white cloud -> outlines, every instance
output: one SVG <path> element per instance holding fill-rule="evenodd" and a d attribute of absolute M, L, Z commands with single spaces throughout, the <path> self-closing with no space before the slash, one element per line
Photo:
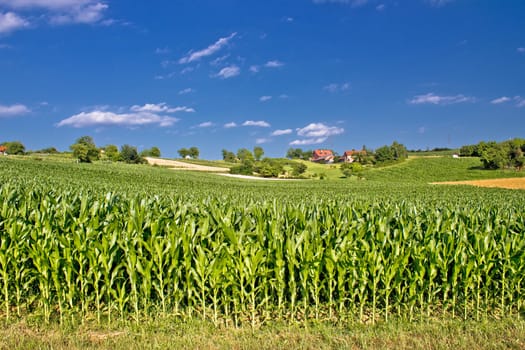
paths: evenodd
<path fill-rule="evenodd" d="M 376 6 L 376 10 L 379 11 L 384 11 L 386 9 L 386 5 L 384 4 L 380 4 Z"/>
<path fill-rule="evenodd" d="M 166 113 L 189 112 L 195 112 L 194 108 L 185 107 L 187 106 L 175 107 L 171 107 L 164 103 L 157 104 L 146 104 L 142 106 L 134 105 L 129 109 L 134 112 L 149 112 L 158 113 L 162 112 Z"/>
<path fill-rule="evenodd" d="M 78 128 L 93 126 L 133 126 L 154 125 L 156 124 L 162 127 L 166 127 L 171 126 L 176 123 L 179 119 L 148 112 L 126 113 L 115 113 L 107 111 L 96 110 L 91 112 L 84 112 L 72 116 L 59 122 L 57 125 L 58 127 L 67 126 Z"/>
<path fill-rule="evenodd" d="M 254 73 L 258 73 L 260 70 L 260 66 L 256 65 L 251 65 L 253 66 L 250 66 L 249 70 Z"/>
<path fill-rule="evenodd" d="M 421 134 L 425 134 L 426 130 L 427 129 L 423 126 L 424 127 L 419 127 L 418 129 L 418 133 Z"/>
<path fill-rule="evenodd" d="M 498 98 L 491 101 L 492 104 L 501 104 L 507 102 L 511 100 L 509 97 L 504 96 L 499 98 Z"/>
<path fill-rule="evenodd" d="M 44 14 L 44 18 L 48 19 L 51 24 L 59 24 L 81 23 L 88 24 L 100 22 L 102 24 L 108 25 L 116 22 L 113 20 L 108 20 L 102 21 L 105 12 L 109 7 L 105 2 L 97 0 L 0 0 L 0 5 L 4 5 L 17 10 L 29 10 L 40 9 L 49 12 Z"/>
<path fill-rule="evenodd" d="M 259 99 L 260 102 L 264 102 L 268 101 L 272 99 L 272 96 L 261 96 Z"/>
<path fill-rule="evenodd" d="M 280 61 L 276 60 L 271 60 L 271 61 L 266 62 L 264 66 L 268 68 L 276 68 L 284 66 L 284 63 Z"/>
<path fill-rule="evenodd" d="M 187 56 L 183 57 L 178 62 L 182 64 L 188 63 L 199 60 L 204 57 L 210 56 L 214 54 L 220 50 L 225 46 L 226 46 L 231 39 L 237 35 L 236 31 L 227 37 L 221 38 L 213 44 L 202 50 L 194 52 L 190 52 Z"/>
<path fill-rule="evenodd" d="M 517 52 L 521 53 L 525 53 L 525 47 L 519 47 L 518 49 L 517 47 Z"/>
<path fill-rule="evenodd" d="M 474 102 L 477 100 L 473 97 L 465 96 L 461 94 L 453 96 L 440 96 L 433 93 L 429 93 L 424 95 L 417 95 L 407 102 L 410 104 L 426 104 L 443 105 L 447 105 L 461 103 L 470 102 Z"/>
<path fill-rule="evenodd" d="M 235 65 L 231 65 L 220 70 L 219 73 L 216 74 L 215 77 L 219 77 L 223 79 L 226 79 L 234 77 L 239 75 L 240 73 L 240 69 L 239 67 Z"/>
<path fill-rule="evenodd" d="M 197 126 L 200 128 L 206 128 L 214 126 L 214 123 L 210 122 L 204 122 L 202 123 L 201 123 Z"/>
<path fill-rule="evenodd" d="M 235 122 L 232 122 L 224 124 L 224 128 L 233 128 L 237 127 L 237 124 Z"/>
<path fill-rule="evenodd" d="M 176 76 L 176 72 L 172 72 L 164 75 L 157 75 L 154 77 L 156 81 L 157 80 L 161 80 L 170 79 Z"/>
<path fill-rule="evenodd" d="M 24 28 L 29 27 L 29 22 L 24 19 L 16 14 L 12 12 L 8 12 L 4 13 L 0 13 L 0 33 L 7 33 Z"/>
<path fill-rule="evenodd" d="M 326 125 L 322 123 L 312 123 L 303 128 L 297 129 L 297 135 L 312 138 L 316 138 L 327 137 L 341 134 L 345 131 L 343 128 L 335 127 L 331 127 Z"/>
<path fill-rule="evenodd" d="M 179 91 L 178 94 L 181 95 L 187 94 L 195 92 L 195 90 L 191 88 L 186 88 L 184 89 Z"/>
<path fill-rule="evenodd" d="M 271 139 L 265 138 L 257 138 L 256 140 L 256 144 L 262 144 L 271 142 Z"/>
<path fill-rule="evenodd" d="M 279 94 L 279 98 L 284 99 L 288 99 L 289 97 L 289 96 L 285 94 L 281 94 L 280 96 Z"/>
<path fill-rule="evenodd" d="M 294 131 L 291 129 L 280 129 L 276 130 L 270 135 L 275 136 L 279 136 L 291 134 Z"/>
<path fill-rule="evenodd" d="M 264 127 L 269 127 L 271 126 L 268 122 L 264 121 L 255 121 L 249 120 L 247 121 L 246 121 L 241 125 L 245 126 L 249 126 Z"/>
<path fill-rule="evenodd" d="M 315 138 L 299 140 L 295 140 L 291 142 L 290 141 L 290 145 L 307 145 L 320 144 L 326 141 L 327 139 L 327 137 L 323 137 L 319 138 Z"/>
<path fill-rule="evenodd" d="M 51 23 L 58 25 L 74 23 L 88 24 L 100 22 L 104 15 L 103 13 L 108 7 L 108 5 L 101 3 L 93 3 L 80 8 L 72 9 L 72 11 L 65 13 L 58 14 L 51 17 Z M 109 21 L 105 23 L 111 24 Z"/>
<path fill-rule="evenodd" d="M 359 7 L 364 5 L 368 3 L 368 0 L 313 0 L 314 3 L 318 4 L 333 3 L 348 4 L 352 6 L 353 7 Z"/>
<path fill-rule="evenodd" d="M 18 116 L 21 115 L 26 114 L 31 112 L 31 111 L 27 106 L 20 104 L 17 104 L 8 106 L 2 105 L 0 105 L 0 117 Z"/>
<path fill-rule="evenodd" d="M 292 17 L 283 17 L 282 20 L 283 22 L 287 22 L 290 23 L 294 22 L 294 18 Z"/>
<path fill-rule="evenodd" d="M 325 90 L 331 93 L 334 93 L 346 91 L 350 89 L 350 83 L 346 82 L 344 83 L 332 83 L 323 87 L 323 90 Z"/>

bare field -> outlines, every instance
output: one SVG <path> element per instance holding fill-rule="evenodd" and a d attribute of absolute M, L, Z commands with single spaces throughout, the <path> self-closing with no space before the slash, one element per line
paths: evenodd
<path fill-rule="evenodd" d="M 504 188 L 507 189 L 525 189 L 525 177 L 521 178 L 505 178 L 499 179 L 479 180 L 463 181 L 441 182 L 436 182 L 431 184 L 448 185 L 470 185 L 480 187 Z"/>
<path fill-rule="evenodd" d="M 198 171 L 211 172 L 226 173 L 230 170 L 226 168 L 207 166 L 193 164 L 172 160 L 157 158 L 146 157 L 147 162 L 152 165 L 156 165 L 169 167 L 170 169 L 177 170 L 189 170 Z"/>

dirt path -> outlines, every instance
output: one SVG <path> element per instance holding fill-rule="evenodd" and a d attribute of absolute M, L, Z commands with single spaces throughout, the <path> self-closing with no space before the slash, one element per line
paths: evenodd
<path fill-rule="evenodd" d="M 433 184 L 456 185 L 469 185 L 481 187 L 492 187 L 510 189 L 521 189 L 525 190 L 525 177 L 521 178 L 506 178 L 500 179 L 480 180 L 464 181 L 442 182 L 433 183 Z"/>
<path fill-rule="evenodd" d="M 174 170 L 187 170 L 209 172 L 225 173 L 229 172 L 229 168 L 214 167 L 210 166 L 206 166 L 171 160 L 157 158 L 145 157 L 149 164 L 169 167 Z"/>

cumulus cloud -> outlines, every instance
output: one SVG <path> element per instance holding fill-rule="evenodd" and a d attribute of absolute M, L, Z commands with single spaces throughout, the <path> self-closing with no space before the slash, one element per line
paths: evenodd
<path fill-rule="evenodd" d="M 156 124 L 162 127 L 166 127 L 171 126 L 176 123 L 179 119 L 148 112 L 126 113 L 117 113 L 106 111 L 96 110 L 89 112 L 84 112 L 72 116 L 59 122 L 57 125 L 58 127 L 67 126 L 78 128 L 93 126 L 135 126 L 154 125 Z"/>
<path fill-rule="evenodd" d="M 179 60 L 179 63 L 184 64 L 192 62 L 197 61 L 204 57 L 210 56 L 221 50 L 223 47 L 227 45 L 229 41 L 235 37 L 237 33 L 235 32 L 226 37 L 221 38 L 211 45 L 204 49 L 190 53 Z"/>
<path fill-rule="evenodd" d="M 303 128 L 297 129 L 297 135 L 301 136 L 313 138 L 326 137 L 342 134 L 345 130 L 343 128 L 335 127 L 331 127 L 326 125 L 322 123 L 312 123 Z"/>
<path fill-rule="evenodd" d="M 409 104 L 416 104 L 414 105 L 423 104 L 446 105 L 461 103 L 470 102 L 475 102 L 475 98 L 466 96 L 461 94 L 453 96 L 440 96 L 433 93 L 429 93 L 424 95 L 417 95 L 408 101 Z"/>
<path fill-rule="evenodd" d="M 219 73 L 216 74 L 215 77 L 219 77 L 223 79 L 226 79 L 234 77 L 239 75 L 240 73 L 240 69 L 239 67 L 235 65 L 231 65 L 220 70 Z"/>
<path fill-rule="evenodd" d="M 297 145 L 295 146 L 303 145 L 307 145 L 320 144 L 326 141 L 327 139 L 327 137 L 323 137 L 321 138 L 314 138 L 299 140 L 295 140 L 291 142 L 290 141 L 290 145 Z"/>
<path fill-rule="evenodd" d="M 16 104 L 14 105 L 10 105 L 8 106 L 4 105 L 0 105 L 0 117 L 4 117 L 17 116 L 29 113 L 32 111 L 26 106 L 21 104 Z"/>
<path fill-rule="evenodd" d="M 237 127 L 237 124 L 235 122 L 232 122 L 224 124 L 224 128 L 233 128 Z"/>
<path fill-rule="evenodd" d="M 0 33 L 8 33 L 30 26 L 29 22 L 24 19 L 16 14 L 12 12 L 7 12 L 5 13 L 0 13 Z"/>
<path fill-rule="evenodd" d="M 246 121 L 241 125 L 246 126 L 264 127 L 269 127 L 271 126 L 268 122 L 264 121 L 255 121 L 249 120 L 247 121 Z"/>
<path fill-rule="evenodd" d="M 272 96 L 261 96 L 259 99 L 260 102 L 264 102 L 268 101 L 272 99 Z"/>
<path fill-rule="evenodd" d="M 266 62 L 264 66 L 268 68 L 276 68 L 284 66 L 284 63 L 280 61 L 276 60 L 271 60 L 271 61 Z"/>
<path fill-rule="evenodd" d="M 332 83 L 327 85 L 323 87 L 323 90 L 327 91 L 331 93 L 334 93 L 346 91 L 350 89 L 350 83 L 346 82 L 344 83 Z"/>
<path fill-rule="evenodd" d="M 499 98 L 498 98 L 491 101 L 492 104 L 501 104 L 507 102 L 511 100 L 509 97 L 504 96 Z"/>
<path fill-rule="evenodd" d="M 109 111 L 107 107 L 96 107 L 93 111 L 80 113 L 72 116 L 61 121 L 57 124 L 58 127 L 67 126 L 78 128 L 93 126 L 126 126 L 130 127 L 134 126 L 157 125 L 161 127 L 168 127 L 173 125 L 180 119 L 165 115 L 169 113 L 186 112 L 194 112 L 193 108 L 183 107 L 171 107 L 164 103 L 155 104 L 135 105 L 131 106 L 127 112 L 115 112 Z"/>
<path fill-rule="evenodd" d="M 129 109 L 134 112 L 149 112 L 158 113 L 162 112 L 166 113 L 189 112 L 195 112 L 194 108 L 185 107 L 187 106 L 175 107 L 171 107 L 164 103 L 157 104 L 146 104 L 142 106 L 134 105 Z"/>
<path fill-rule="evenodd" d="M 279 129 L 277 130 L 276 130 L 270 135 L 275 136 L 280 136 L 289 134 L 293 133 L 293 130 L 291 129 Z"/>
<path fill-rule="evenodd" d="M 302 128 L 296 129 L 297 135 L 303 137 L 303 139 L 293 140 L 295 141 L 290 142 L 290 145 L 308 145 L 319 144 L 324 142 L 331 136 L 339 135 L 344 133 L 344 129 L 337 127 L 325 125 L 324 123 L 312 123 Z"/>
<path fill-rule="evenodd" d="M 58 25 L 62 24 L 79 23 L 89 24 L 96 23 L 110 24 L 114 22 L 113 20 L 102 21 L 105 12 L 109 7 L 105 2 L 97 0 L 0 0 L 0 5 L 4 5 L 10 8 L 22 11 L 25 10 L 39 10 L 47 11 L 43 17 L 49 20 L 50 23 Z"/>

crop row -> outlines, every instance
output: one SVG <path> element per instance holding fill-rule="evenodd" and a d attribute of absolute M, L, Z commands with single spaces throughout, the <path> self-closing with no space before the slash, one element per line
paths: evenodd
<path fill-rule="evenodd" d="M 137 320 L 160 313 L 202 317 L 216 322 L 255 323 L 271 318 L 288 319 L 387 320 L 394 315 L 411 319 L 443 313 L 467 318 L 523 312 L 525 264 L 525 219 L 519 202 L 496 206 L 488 202 L 466 206 L 454 204 L 427 207 L 411 201 L 387 201 L 329 198 L 298 202 L 273 200 L 237 200 L 233 197 L 140 195 L 99 191 L 55 189 L 33 183 L 12 180 L 0 186 L 0 296 L 6 320 L 16 314 L 41 313 L 46 320 L 95 313 L 99 320 L 132 317 Z"/>

